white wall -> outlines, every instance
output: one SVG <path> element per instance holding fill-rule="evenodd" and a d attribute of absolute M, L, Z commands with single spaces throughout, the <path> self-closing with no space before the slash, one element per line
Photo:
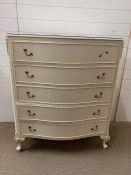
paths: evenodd
<path fill-rule="evenodd" d="M 119 101 L 117 111 L 116 120 L 119 121 L 131 121 L 131 35 L 130 38 L 128 48 L 127 56 L 125 64 L 124 72 L 123 77 L 121 89 Z"/>
<path fill-rule="evenodd" d="M 12 103 L 11 99 L 10 82 L 9 63 L 8 55 L 7 54 L 5 36 L 6 36 L 6 32 L 14 32 L 16 33 L 18 31 L 17 22 L 16 8 L 16 4 L 15 0 L 0 0 L 0 121 L 11 121 L 13 120 Z"/>
<path fill-rule="evenodd" d="M 5 41 L 5 36 L 6 32 L 26 33 L 43 34 L 54 34 L 77 35 L 100 36 L 118 37 L 122 37 L 124 40 L 124 48 L 120 66 L 120 73 L 122 72 L 124 60 L 126 56 L 126 49 L 128 45 L 129 33 L 131 26 L 131 0 L 112 0 L 108 1 L 102 0 L 41 0 L 17 0 L 17 5 L 15 0 L 0 0 L 0 111 L 2 111 L 0 114 L 0 121 L 12 121 L 13 119 L 12 107 L 11 103 L 10 86 L 9 65 L 9 61 L 7 55 Z M 128 59 L 126 62 L 126 69 L 124 75 L 120 101 L 119 102 L 117 116 L 117 120 L 131 120 L 130 112 L 131 98 L 131 41 L 130 44 L 130 48 L 128 51 Z M 121 110 L 122 110 L 121 105 L 127 113 L 122 114 Z M 127 87 L 130 95 L 123 95 L 127 93 Z M 18 21 L 17 18 L 17 11 L 18 13 Z"/>

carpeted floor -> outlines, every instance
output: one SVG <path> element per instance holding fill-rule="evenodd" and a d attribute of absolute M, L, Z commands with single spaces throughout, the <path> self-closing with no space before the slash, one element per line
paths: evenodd
<path fill-rule="evenodd" d="M 19 153 L 15 150 L 16 145 L 14 142 L 14 127 L 13 123 L 0 123 L 0 175 L 131 175 L 131 123 L 112 123 L 110 131 L 111 139 L 109 146 L 107 150 L 103 150 L 102 145 L 102 141 L 97 137 L 78 140 L 72 141 L 53 141 L 37 140 L 36 144 L 29 149 L 23 151 Z"/>

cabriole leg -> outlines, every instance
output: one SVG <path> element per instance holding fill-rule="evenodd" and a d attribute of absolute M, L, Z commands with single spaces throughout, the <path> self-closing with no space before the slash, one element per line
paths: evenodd
<path fill-rule="evenodd" d="M 100 136 L 100 137 L 103 141 L 103 147 L 105 150 L 108 146 L 107 143 L 110 139 L 110 136 Z"/>
<path fill-rule="evenodd" d="M 18 143 L 16 147 L 16 151 L 20 152 L 22 148 L 21 143 Z"/>
<path fill-rule="evenodd" d="M 25 139 L 26 138 L 21 138 L 15 137 L 15 142 L 17 143 L 16 150 L 16 151 L 20 152 L 22 149 L 22 143 Z"/>

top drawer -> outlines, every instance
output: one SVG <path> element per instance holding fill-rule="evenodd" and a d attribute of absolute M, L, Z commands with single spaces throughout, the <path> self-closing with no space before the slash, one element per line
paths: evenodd
<path fill-rule="evenodd" d="M 82 43 L 69 44 L 65 43 L 40 43 L 14 42 L 13 45 L 13 52 L 15 61 L 26 61 L 33 62 L 52 63 L 71 64 L 81 64 L 100 63 L 114 63 L 116 62 L 117 54 L 117 46 L 109 45 L 97 45 Z"/>

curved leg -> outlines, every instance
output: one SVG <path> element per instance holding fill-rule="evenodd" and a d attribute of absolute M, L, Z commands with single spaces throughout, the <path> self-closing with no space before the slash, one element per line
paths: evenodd
<path fill-rule="evenodd" d="M 22 148 L 21 142 L 22 143 L 25 139 L 26 138 L 21 138 L 15 137 L 15 142 L 17 143 L 16 150 L 16 151 L 20 152 Z"/>
<path fill-rule="evenodd" d="M 108 146 L 107 143 L 110 139 L 110 136 L 100 136 L 100 137 L 103 141 L 103 147 L 105 150 Z"/>
<path fill-rule="evenodd" d="M 21 145 L 21 143 L 18 143 L 16 149 L 16 151 L 20 152 L 22 148 Z"/>
<path fill-rule="evenodd" d="M 103 147 L 105 150 L 108 146 L 106 142 L 108 141 L 103 140 Z"/>

